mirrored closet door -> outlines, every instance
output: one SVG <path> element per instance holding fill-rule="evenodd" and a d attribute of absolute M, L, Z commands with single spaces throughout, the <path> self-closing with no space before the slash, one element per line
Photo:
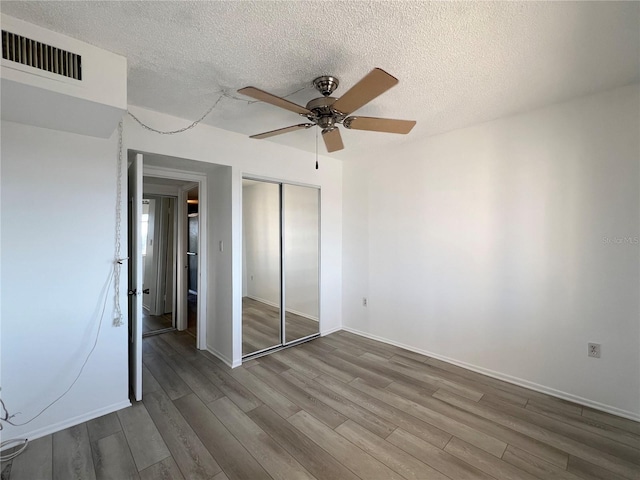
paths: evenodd
<path fill-rule="evenodd" d="M 250 356 L 319 335 L 319 222 L 320 190 L 316 188 L 244 178 L 243 186 L 243 357 Z"/>

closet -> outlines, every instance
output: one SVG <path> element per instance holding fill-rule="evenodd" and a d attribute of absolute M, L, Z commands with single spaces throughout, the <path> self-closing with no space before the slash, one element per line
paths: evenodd
<path fill-rule="evenodd" d="M 243 212 L 243 300 L 242 317 L 243 358 L 252 357 L 288 345 L 307 340 L 319 335 L 320 310 L 319 306 L 320 244 L 320 192 L 318 188 L 247 178 L 243 178 L 242 198 Z"/>

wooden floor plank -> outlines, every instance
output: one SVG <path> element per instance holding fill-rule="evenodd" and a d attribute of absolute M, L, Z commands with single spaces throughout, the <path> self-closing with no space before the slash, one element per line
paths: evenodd
<path fill-rule="evenodd" d="M 157 353 L 143 355 L 143 360 L 144 364 L 153 375 L 162 388 L 171 399 L 173 400 L 193 392 L 177 373 L 171 368 L 167 362 L 172 357 L 164 357 Z"/>
<path fill-rule="evenodd" d="M 259 365 L 251 368 L 250 371 L 258 377 L 272 386 L 292 401 L 299 407 L 305 410 L 330 427 L 334 428 L 345 421 L 346 417 L 327 405 L 320 401 L 315 397 L 301 388 L 289 382 L 284 378 Z"/>
<path fill-rule="evenodd" d="M 427 390 L 424 394 L 413 387 L 394 382 L 386 389 L 403 397 L 447 416 L 506 443 L 520 447 L 561 468 L 565 469 L 569 458 L 566 453 L 525 435 L 465 411 L 459 409 L 437 399 Z"/>
<path fill-rule="evenodd" d="M 331 429 L 310 415 L 306 411 L 302 410 L 288 419 L 291 424 L 357 475 L 364 479 L 377 479 L 400 480 L 402 477 Z"/>
<path fill-rule="evenodd" d="M 390 443 L 410 454 L 421 461 L 454 480 L 494 480 L 494 477 L 490 476 L 443 450 L 438 448 L 403 430 L 398 427 L 386 440 Z"/>
<path fill-rule="evenodd" d="M 509 445 L 502 458 L 506 462 L 543 480 L 579 480 L 579 477 L 546 461 L 519 448 Z"/>
<path fill-rule="evenodd" d="M 626 480 L 621 476 L 617 475 L 608 470 L 593 464 L 577 457 L 570 456 L 568 467 L 568 471 L 586 480 Z M 640 478 L 640 473 L 639 475 L 635 478 Z"/>
<path fill-rule="evenodd" d="M 434 394 L 434 397 L 458 407 L 534 438 L 546 443 L 567 453 L 589 461 L 610 471 L 630 479 L 637 480 L 640 470 L 638 466 L 585 444 L 546 429 L 501 411 L 495 410 L 484 405 L 447 394 L 443 392 Z"/>
<path fill-rule="evenodd" d="M 287 353 L 289 357 L 292 357 L 301 363 L 307 364 L 309 368 L 315 370 L 318 374 L 323 373 L 333 376 L 339 380 L 346 382 L 352 381 L 355 377 L 344 371 L 327 364 L 320 358 L 305 350 L 303 345 L 301 349 L 287 349 Z"/>
<path fill-rule="evenodd" d="M 256 396 L 220 367 L 207 359 L 200 358 L 192 364 L 220 390 L 240 408 L 244 411 L 247 412 L 263 404 Z"/>
<path fill-rule="evenodd" d="M 143 400 L 144 404 L 162 436 L 169 450 L 185 478 L 203 480 L 211 477 L 221 471 L 220 467 L 179 412 L 168 396 L 162 392 L 154 392 L 146 396 Z"/>
<path fill-rule="evenodd" d="M 53 480 L 95 480 L 96 478 L 88 433 L 86 423 L 78 425 L 53 434 Z"/>
<path fill-rule="evenodd" d="M 271 386 L 257 377 L 249 370 L 245 368 L 240 368 L 232 371 L 231 375 L 246 388 L 250 391 L 264 403 L 279 414 L 282 418 L 286 418 L 298 412 L 301 408 L 297 405 Z"/>
<path fill-rule="evenodd" d="M 392 377 L 383 375 L 374 371 L 368 366 L 359 365 L 355 359 L 360 358 L 354 355 L 347 354 L 343 351 L 337 349 L 333 354 L 325 358 L 325 362 L 348 373 L 353 377 L 365 379 L 369 384 L 383 388 L 393 381 Z M 345 359 L 345 355 L 348 357 Z"/>
<path fill-rule="evenodd" d="M 308 379 L 296 372 L 290 371 L 282 374 L 287 380 L 312 394 L 319 400 L 367 429 L 382 438 L 386 438 L 397 426 L 385 420 L 318 383 L 312 379 Z"/>
<path fill-rule="evenodd" d="M 640 435 L 640 422 L 635 421 L 624 418 L 607 413 L 591 409 L 584 406 L 582 416 L 593 419 L 598 421 L 632 433 L 636 435 Z"/>
<path fill-rule="evenodd" d="M 506 414 L 522 419 L 527 422 L 581 443 L 595 448 L 602 452 L 608 453 L 622 459 L 640 466 L 640 450 L 610 439 L 601 435 L 555 419 L 539 413 L 531 409 L 512 406 L 503 406 L 499 409 Z M 566 415 L 566 409 L 562 412 Z"/>
<path fill-rule="evenodd" d="M 435 389 L 444 389 L 461 396 L 477 401 L 483 396 L 483 392 L 478 388 L 468 386 L 466 382 L 462 382 L 450 379 L 446 374 L 441 374 L 433 369 L 429 365 L 416 362 L 399 361 L 392 359 L 385 362 L 385 366 L 401 374 L 415 379 L 432 386 Z M 374 359 L 373 357 L 365 354 L 363 357 Z"/>
<path fill-rule="evenodd" d="M 270 436 L 248 417 L 232 402 L 225 397 L 209 404 L 208 407 L 225 426 L 242 444 L 251 454 L 274 479 L 288 480 L 293 478 L 298 479 L 313 479 L 313 476 Z"/>
<path fill-rule="evenodd" d="M 123 432 L 118 432 L 111 435 L 92 442 L 92 450 L 97 480 L 117 479 L 120 480 L 139 480 L 138 472 Z"/>
<path fill-rule="evenodd" d="M 178 355 L 187 360 L 192 360 L 199 356 L 198 352 L 195 348 L 195 338 L 185 332 L 171 332 L 164 335 L 158 336 L 158 342 L 164 342 L 176 351 Z"/>
<path fill-rule="evenodd" d="M 189 395 L 178 399 L 175 403 L 177 408 L 192 427 L 206 448 L 210 452 L 226 474 L 231 480 L 253 479 L 258 480 L 263 479 L 267 480 L 271 478 L 266 472 L 241 444 L 206 406 L 199 398 L 193 395 Z"/>
<path fill-rule="evenodd" d="M 137 468 L 140 471 L 170 456 L 170 453 L 161 435 L 143 403 L 141 402 L 134 402 L 131 407 L 121 410 L 117 412 L 122 427 Z"/>
<path fill-rule="evenodd" d="M 87 422 L 87 427 L 90 441 L 95 441 L 113 434 L 122 431 L 122 428 L 118 418 L 117 413 L 114 412 Z"/>
<path fill-rule="evenodd" d="M 167 458 L 155 464 L 148 467 L 140 472 L 140 480 L 184 480 L 184 477 L 172 457 L 167 457 Z"/>
<path fill-rule="evenodd" d="M 547 416 L 552 419 L 563 422 L 576 427 L 637 449 L 640 449 L 640 436 L 634 434 L 625 430 L 622 430 L 612 426 L 578 414 L 555 410 L 551 407 L 547 406 L 537 406 L 540 404 L 528 403 L 525 409 Z"/>
<path fill-rule="evenodd" d="M 419 419 L 455 436 L 459 437 L 497 457 L 501 457 L 506 447 L 506 443 L 447 416 L 411 401 L 385 390 L 376 388 L 359 379 L 357 379 L 349 384 L 362 391 L 412 415 Z"/>
<path fill-rule="evenodd" d="M 182 356 L 173 356 L 168 359 L 168 364 L 179 376 L 187 385 L 204 403 L 208 403 L 224 396 L 221 390 L 217 388 L 214 384 Z"/>
<path fill-rule="evenodd" d="M 334 430 L 364 451 L 407 479 L 412 480 L 417 480 L 428 478 L 431 480 L 447 480 L 446 476 L 397 447 L 389 443 L 350 420 L 345 422 Z"/>
<path fill-rule="evenodd" d="M 442 449 L 451 438 L 450 434 L 407 413 L 360 391 L 329 376 L 321 375 L 314 380 L 323 385 L 349 400 L 368 410 L 389 422 Z"/>
<path fill-rule="evenodd" d="M 47 435 L 29 442 L 26 451 L 14 459 L 11 465 L 11 474 L 6 478 L 23 479 L 33 479 L 48 480 L 53 477 L 53 435 Z"/>
<path fill-rule="evenodd" d="M 143 363 L 142 368 L 142 385 L 143 395 L 147 393 L 151 393 L 159 390 L 162 388 L 153 375 Z"/>
<path fill-rule="evenodd" d="M 488 454 L 484 451 L 455 437 L 445 446 L 445 451 L 472 465 L 482 471 L 495 477 L 500 480 L 536 480 L 536 477 L 500 459 Z"/>
<path fill-rule="evenodd" d="M 267 406 L 263 405 L 249 412 L 249 417 L 259 426 L 273 438 L 316 478 L 320 480 L 333 480 L 337 479 L 344 480 L 358 480 L 357 476 L 341 464 L 332 456 L 321 448 L 308 437 L 285 421 Z"/>
<path fill-rule="evenodd" d="M 495 396 L 500 396 L 504 394 L 508 397 L 515 396 L 521 399 L 527 400 L 530 396 L 530 391 L 522 387 L 475 372 L 431 357 L 426 363 L 436 369 L 464 378 L 477 384 L 493 387 Z"/>

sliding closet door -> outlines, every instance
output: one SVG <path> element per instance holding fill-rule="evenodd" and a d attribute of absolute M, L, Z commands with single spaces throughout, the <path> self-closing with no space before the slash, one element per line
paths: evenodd
<path fill-rule="evenodd" d="M 243 346 L 242 350 L 243 356 L 281 345 L 282 341 L 280 303 L 281 305 L 281 276 L 280 235 L 281 221 L 280 184 L 243 179 Z"/>
<path fill-rule="evenodd" d="M 319 333 L 319 222 L 320 190 L 315 188 L 282 184 L 283 218 L 283 247 L 285 296 L 284 322 L 285 344 Z"/>

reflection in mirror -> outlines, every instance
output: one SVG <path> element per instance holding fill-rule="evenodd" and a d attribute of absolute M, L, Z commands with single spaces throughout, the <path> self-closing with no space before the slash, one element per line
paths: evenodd
<path fill-rule="evenodd" d="M 280 184 L 243 179 L 243 306 L 242 310 L 243 326 L 243 341 L 242 354 L 245 355 L 281 344 L 280 300 L 281 296 L 280 283 Z"/>
<path fill-rule="evenodd" d="M 174 327 L 174 293 L 175 259 L 174 234 L 175 228 L 175 209 L 176 201 L 174 197 L 151 195 L 145 195 L 142 206 L 142 220 L 141 229 L 143 262 L 142 266 L 143 288 L 143 336 Z"/>
<path fill-rule="evenodd" d="M 286 343 L 319 333 L 319 201 L 320 191 L 315 188 L 284 184 L 283 189 L 284 258 L 285 304 L 285 341 Z"/>

